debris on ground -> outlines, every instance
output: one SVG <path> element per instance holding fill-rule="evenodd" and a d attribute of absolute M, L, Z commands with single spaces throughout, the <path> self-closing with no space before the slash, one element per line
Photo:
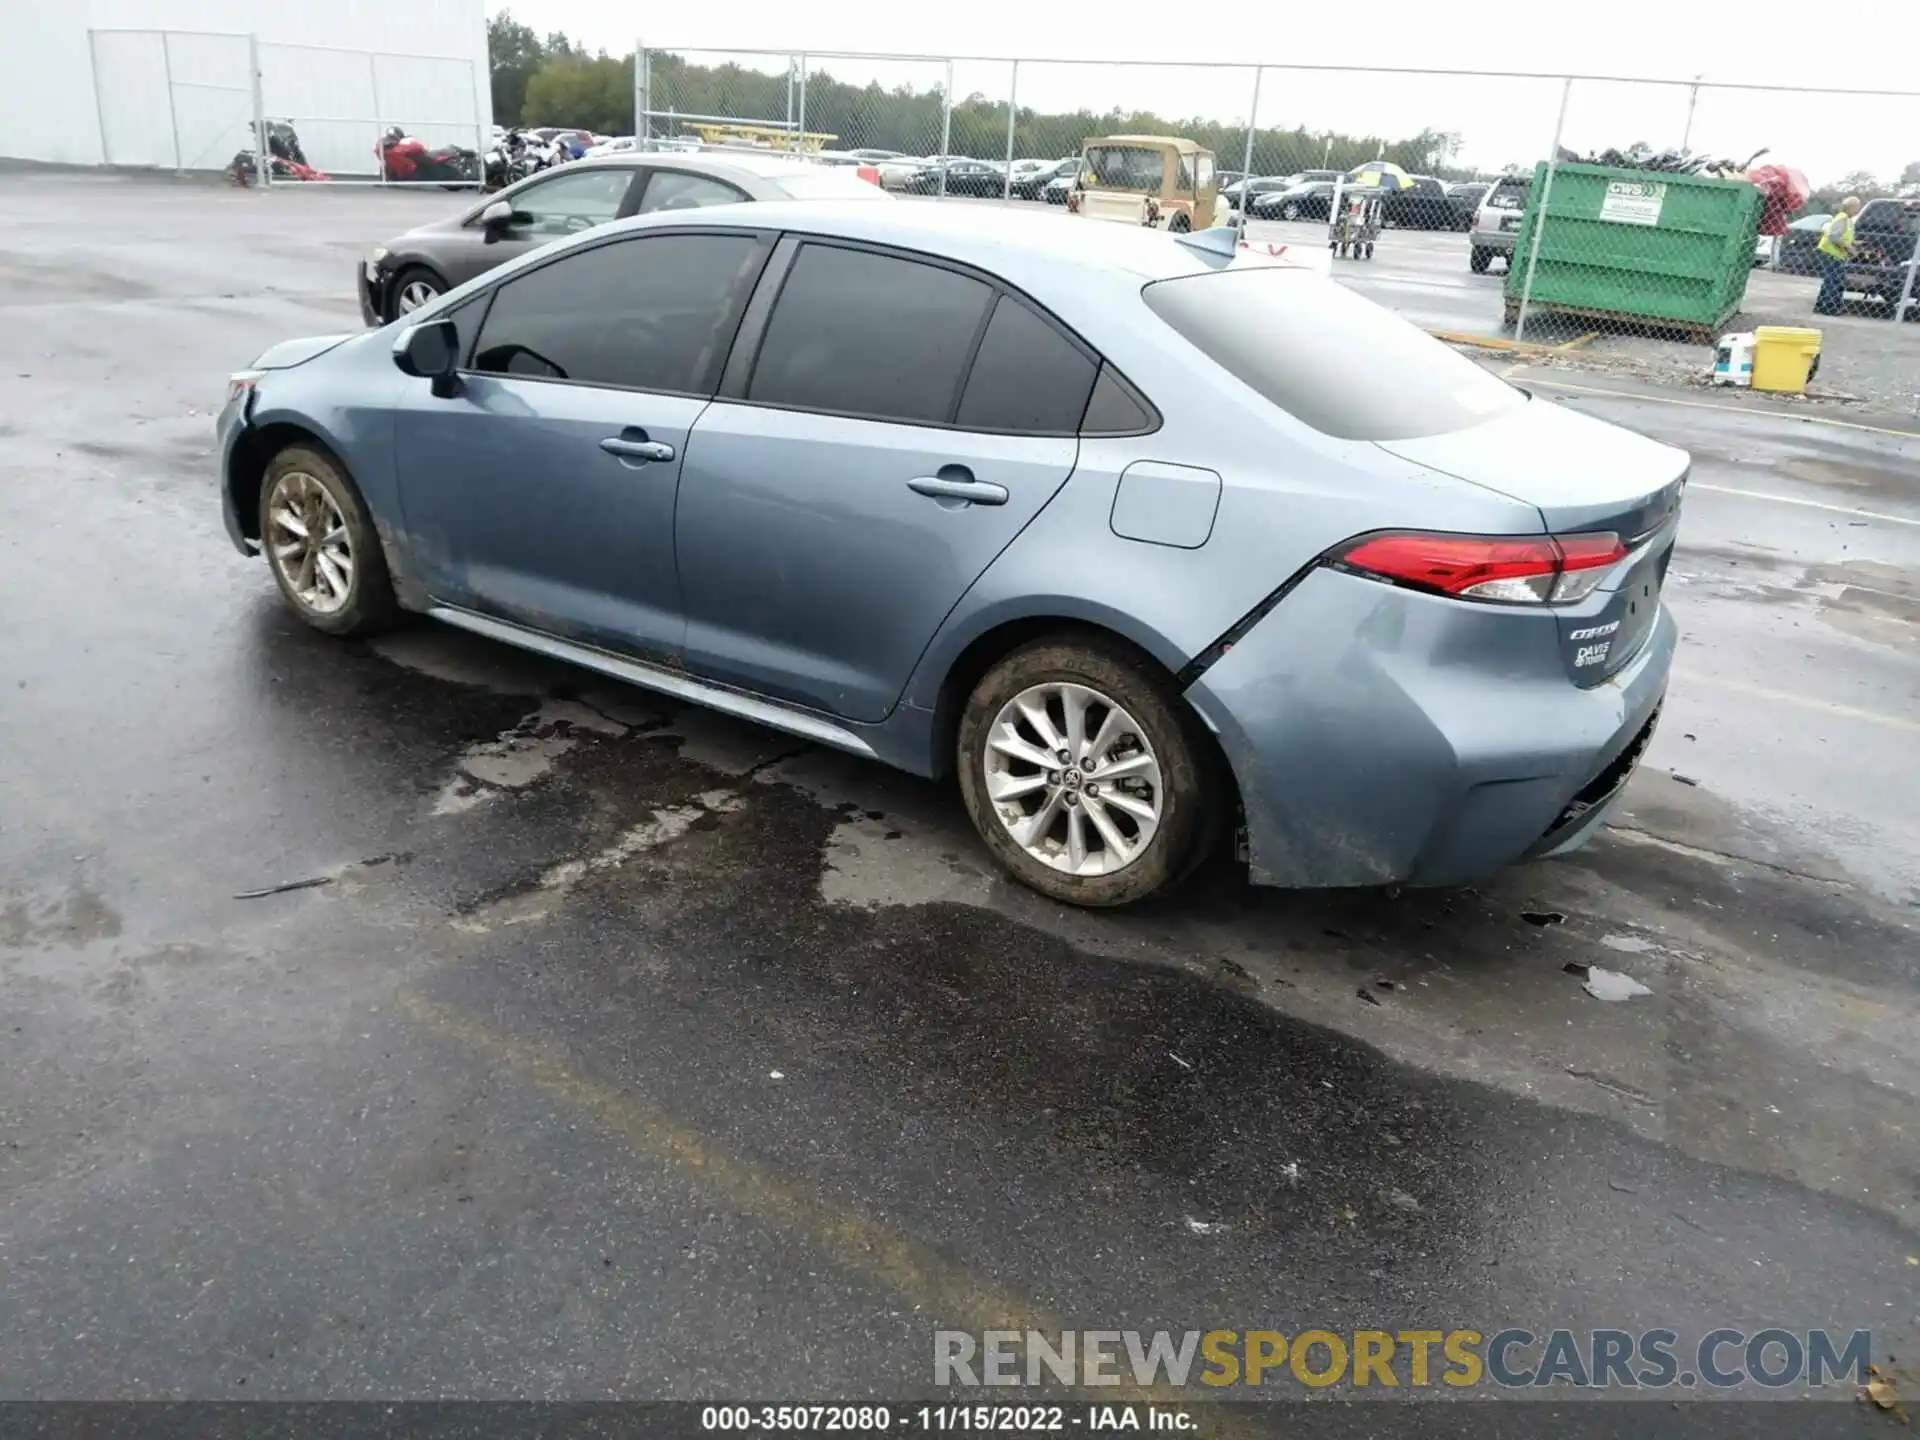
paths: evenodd
<path fill-rule="evenodd" d="M 1587 962 L 1577 961 L 1568 961 L 1562 967 L 1564 972 L 1583 978 L 1588 975 L 1590 967 Z"/>
<path fill-rule="evenodd" d="M 1619 1193 L 1630 1194 L 1638 1193 L 1637 1187 L 1616 1180 L 1608 1179 L 1608 1188 Z"/>
<path fill-rule="evenodd" d="M 334 876 L 318 876 L 271 885 L 263 888 L 235 893 L 233 898 L 237 900 L 248 900 L 301 890 L 326 886 L 334 883 Z"/>
<path fill-rule="evenodd" d="M 1375 987 L 1384 991 L 1392 991 L 1398 988 L 1397 982 L 1384 978 L 1376 978 L 1374 982 Z"/>
<path fill-rule="evenodd" d="M 769 1072 L 769 1078 L 775 1081 L 779 1081 L 785 1079 L 784 1072 L 776 1069 Z"/>
<path fill-rule="evenodd" d="M 1589 966 L 1582 987 L 1597 1000 L 1619 1002 L 1654 993 L 1650 988 L 1628 975 L 1598 966 Z"/>
<path fill-rule="evenodd" d="M 1671 778 L 1678 783 L 1691 787 L 1697 787 L 1700 783 L 1696 778 L 1677 772 L 1671 772 Z"/>
<path fill-rule="evenodd" d="M 1858 1397 L 1863 1401 L 1871 1403 L 1881 1410 L 1891 1413 L 1903 1424 L 1910 1423 L 1908 1415 L 1900 1401 L 1893 1377 L 1876 1365 L 1869 1363 L 1868 1368 L 1868 1382 Z"/>
<path fill-rule="evenodd" d="M 1185 1223 L 1189 1230 L 1196 1235 L 1209 1235 L 1227 1232 L 1231 1227 L 1225 1222 L 1208 1222 L 1191 1217 L 1187 1217 Z"/>
<path fill-rule="evenodd" d="M 1566 918 L 1563 913 L 1551 911 L 1522 911 L 1521 918 L 1528 923 L 1540 927 L 1545 927 L 1563 924 Z"/>
<path fill-rule="evenodd" d="M 1360 986 L 1357 991 L 1358 998 L 1371 1005 L 1378 1006 L 1382 1003 L 1367 986 Z"/>
<path fill-rule="evenodd" d="M 1167 1052 L 1169 1058 L 1184 1069 L 1190 1071 L 1194 1068 L 1193 1064 L 1174 1052 Z"/>
<path fill-rule="evenodd" d="M 1391 1189 L 1383 1193 L 1383 1197 L 1388 1204 L 1394 1208 L 1409 1213 L 1418 1213 L 1422 1207 L 1416 1198 L 1401 1189 Z"/>
<path fill-rule="evenodd" d="M 1300 1179 L 1300 1170 L 1298 1161 L 1289 1161 L 1281 1170 L 1282 1175 L 1291 1185 L 1298 1186 Z"/>

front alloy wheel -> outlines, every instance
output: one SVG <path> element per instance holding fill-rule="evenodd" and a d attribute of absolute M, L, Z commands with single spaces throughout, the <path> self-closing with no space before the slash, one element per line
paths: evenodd
<path fill-rule="evenodd" d="M 431 279 L 424 276 L 415 276 L 404 281 L 395 292 L 395 314 L 404 315 L 419 309 L 432 301 L 441 293 L 439 288 Z"/>
<path fill-rule="evenodd" d="M 259 494 L 259 537 L 277 587 L 302 620 L 314 628 L 335 635 L 367 634 L 390 625 L 397 604 L 384 553 L 363 498 L 340 462 L 317 446 L 294 444 L 282 450 L 266 465 Z"/>
<path fill-rule="evenodd" d="M 268 533 L 266 541 L 276 574 L 289 594 L 301 608 L 316 615 L 332 615 L 342 610 L 352 597 L 355 562 L 345 514 L 317 478 L 303 469 L 287 469 L 276 478 L 266 506 Z"/>

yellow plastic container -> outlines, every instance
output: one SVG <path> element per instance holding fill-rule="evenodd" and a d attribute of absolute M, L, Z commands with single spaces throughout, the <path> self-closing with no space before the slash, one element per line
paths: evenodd
<path fill-rule="evenodd" d="M 1816 364 L 1821 347 L 1822 333 L 1817 329 L 1774 326 L 1762 326 L 1755 329 L 1751 385 L 1753 389 L 1778 392 L 1800 393 L 1804 391 Z"/>

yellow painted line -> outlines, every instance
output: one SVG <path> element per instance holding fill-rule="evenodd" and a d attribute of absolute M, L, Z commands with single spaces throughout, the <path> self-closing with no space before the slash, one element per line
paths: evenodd
<path fill-rule="evenodd" d="M 1696 490 L 1818 510 L 1848 516 L 1855 519 L 1910 526 L 1920 525 L 1920 517 L 1902 516 L 1797 497 L 1785 496 L 1769 492 L 1694 481 L 1689 483 L 1689 491 Z"/>
<path fill-rule="evenodd" d="M 1736 416 L 1769 418 L 1799 423 L 1815 424 L 1920 441 L 1920 430 L 1900 429 L 1838 419 L 1816 414 L 1802 414 L 1711 403 L 1669 396 L 1580 385 L 1534 377 L 1532 382 L 1544 388 L 1625 400 L 1639 401 L 1712 411 Z"/>
<path fill-rule="evenodd" d="M 1841 718 L 1879 725 L 1920 734 L 1920 720 L 1825 700 L 1794 692 L 1780 691 L 1739 680 L 1693 672 L 1682 668 L 1680 677 L 1684 683 L 1700 683 L 1746 695 L 1752 698 L 1793 705 Z"/>
<path fill-rule="evenodd" d="M 901 1295 L 926 1317 L 929 1324 L 927 1358 L 931 1370 L 933 1326 L 965 1330 L 1036 1330 L 1055 1335 L 1065 1326 L 1025 1299 L 833 1199 L 811 1183 L 741 1158 L 628 1092 L 579 1071 L 557 1055 L 523 1039 L 498 1032 L 471 1015 L 408 991 L 396 996 L 397 1009 L 416 1023 L 504 1070 L 570 1110 L 584 1116 L 637 1153 L 682 1172 L 750 1220 L 792 1235 L 829 1261 Z M 1203 1387 L 1140 1386 L 1130 1380 L 1091 1393 L 1118 1401 L 1177 1405 L 1211 1397 Z M 1256 1434 L 1224 1417 L 1207 1422 L 1210 1434 Z M 1116 1328 L 1129 1317 L 1115 1316 Z"/>
<path fill-rule="evenodd" d="M 1550 355 L 1558 352 L 1562 347 L 1513 340 L 1464 332 L 1440 330 L 1428 330 L 1429 334 L 1436 338 L 1450 343 L 1530 355 Z"/>

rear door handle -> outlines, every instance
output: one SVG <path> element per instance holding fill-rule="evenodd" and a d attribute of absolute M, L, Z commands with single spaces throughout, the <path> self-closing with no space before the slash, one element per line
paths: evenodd
<path fill-rule="evenodd" d="M 956 499 L 984 505 L 1004 505 L 1010 496 L 1005 486 L 976 480 L 937 475 L 914 478 L 908 481 L 909 488 L 919 494 L 938 499 Z"/>
<path fill-rule="evenodd" d="M 642 439 L 632 439 L 616 436 L 605 438 L 599 442 L 601 450 L 627 461 L 650 462 L 671 462 L 677 453 L 671 444 Z"/>

